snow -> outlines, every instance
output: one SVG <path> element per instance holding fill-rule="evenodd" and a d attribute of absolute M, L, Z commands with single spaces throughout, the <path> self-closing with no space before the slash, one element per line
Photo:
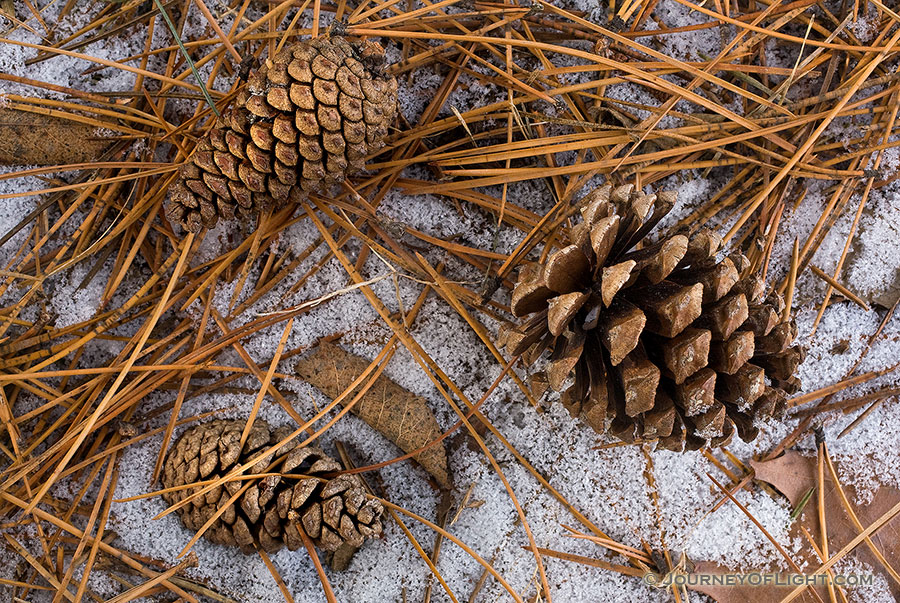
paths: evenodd
<path fill-rule="evenodd" d="M 543 478 L 597 528 L 627 546 L 661 548 L 740 569 L 784 567 L 784 561 L 760 531 L 731 502 L 712 512 L 720 496 L 707 475 L 727 479 L 713 463 L 698 453 L 677 454 L 616 445 L 572 419 L 551 394 L 533 409 L 512 381 L 506 378 L 482 406 L 483 413 Z M 481 505 L 463 510 L 448 530 L 494 567 L 524 600 L 534 595 L 539 581 L 522 522 L 498 473 L 466 435 L 447 440 L 455 484 L 451 517 L 468 489 Z M 806 393 L 842 380 L 859 361 L 857 372 L 887 369 L 900 358 L 900 316 L 889 320 L 880 338 L 864 353 L 886 310 L 875 305 L 868 313 L 847 300 L 832 303 L 810 336 L 826 285 L 808 270 L 800 277 L 794 302 L 802 341 L 810 353 L 800 372 Z M 864 504 L 881 484 L 900 486 L 900 402 L 890 397 L 845 437 L 837 437 L 861 412 L 823 414 L 825 434 L 844 481 Z M 362 603 L 421 599 L 430 572 L 396 522 L 386 521 L 385 537 L 364 546 L 346 572 L 328 574 L 338 600 Z M 472 328 L 432 291 L 409 333 L 474 404 L 501 370 Z M 840 280 L 871 303 L 898 287 L 897 226 L 900 221 L 900 184 L 872 190 Z M 572 538 L 563 525 L 589 532 L 493 435 L 484 439 L 522 509 L 538 546 L 621 564 L 625 560 L 588 541 Z M 298 316 L 284 349 L 310 348 L 323 336 L 342 333 L 341 346 L 372 359 L 393 335 L 360 291 L 349 291 Z M 494 220 L 480 210 L 433 195 L 411 196 L 394 189 L 378 208 L 378 215 L 443 239 L 460 234 L 459 243 L 488 250 L 494 243 Z M 172 564 L 191 537 L 174 515 L 150 520 L 166 508 L 159 497 L 114 504 L 108 529 L 116 531 L 115 547 Z M 188 574 L 237 601 L 277 603 L 284 597 L 261 559 L 200 541 L 194 547 L 201 564 Z M 547 577 L 556 601 L 668 601 L 670 597 L 636 579 L 544 556 Z M 61 57 L 24 67 L 35 51 L 8 43 L 0 47 L 0 70 L 86 91 L 130 91 L 135 77 L 121 70 L 103 69 L 98 77 L 83 76 L 83 60 Z M 295 292 L 289 291 L 296 280 L 327 254 L 321 245 L 296 269 L 296 277 L 279 284 L 229 325 L 233 329 L 263 314 L 313 300 L 350 284 L 346 272 L 333 258 Z M 45 291 L 59 327 L 79 324 L 95 315 L 114 257 L 82 288 L 89 263 L 47 280 Z M 405 462 L 388 465 L 367 479 L 382 496 L 433 522 L 441 499 L 421 469 Z M 786 209 L 770 267 L 770 284 L 785 278 L 794 239 L 806 240 L 830 197 L 829 182 L 815 181 L 799 207 Z M 359 465 L 391 460 L 399 453 L 385 438 L 349 414 L 319 438 L 326 450 L 343 441 Z M 442 428 L 448 429 L 458 418 L 410 354 L 401 345 L 384 373 L 429 402 Z M 162 440 L 158 435 L 127 447 L 121 454 L 117 498 L 154 491 L 151 475 Z M 753 487 L 736 497 L 789 552 L 797 553 L 805 544 L 790 538 L 790 509 L 786 501 Z M 222 417 L 247 417 L 259 382 L 245 377 L 231 385 L 245 390 L 187 398 L 180 417 L 218 411 Z M 484 568 L 465 551 L 445 539 L 437 566 L 458 600 L 469 600 Z M 323 601 L 318 578 L 306 554 L 282 551 L 271 556 L 296 602 Z M 694 171 L 660 182 L 679 192 L 679 205 L 664 224 L 671 225 L 719 190 L 721 176 Z M 659 38 L 657 48 L 681 59 L 698 60 L 698 50 L 714 56 L 722 43 L 718 28 Z M 854 195 L 812 262 L 827 272 L 835 270 L 860 199 Z M 399 110 L 414 124 L 443 78 L 426 69 L 403 89 Z M 404 277 L 383 279 L 371 287 L 390 311 L 411 308 L 423 289 L 422 283 Z M 101 41 L 79 50 L 95 57 L 117 59 L 144 51 L 146 28 L 139 26 L 112 41 Z M 279 379 L 276 385 L 300 415 L 308 418 L 329 402 L 319 391 L 295 379 Z M 789 433 L 798 421 L 791 417 L 782 424 L 771 420 L 753 445 L 736 442 L 729 449 L 742 461 L 769 450 Z M 467 78 L 442 110 L 490 104 L 506 96 Z M 542 182 L 510 184 L 508 196 L 526 209 L 541 213 L 554 204 Z M 319 234 L 309 220 L 302 220 L 285 231 L 272 253 L 303 253 Z M 444 260 L 453 279 L 478 284 L 482 275 L 406 234 L 404 242 L 422 249 L 432 266 Z M 268 362 L 285 326 L 282 322 L 241 342 L 244 349 L 257 362 Z M 196 263 L 214 257 L 245 234 L 224 224 L 207 234 Z M 42 198 L 26 196 L 0 202 L 0 233 L 14 227 Z M 672 1 L 660 0 L 656 12 L 669 27 L 703 22 L 705 18 Z M 606 92 L 614 98 L 655 105 L 658 99 L 637 86 L 626 84 Z M 30 177 L 0 180 L 0 195 L 44 188 L 44 181 Z M 898 384 L 897 376 L 889 374 L 836 396 L 840 400 Z M 289 415 L 267 396 L 258 416 L 274 426 L 291 422 Z M 75 2 L 76 11 L 60 24 L 59 36 L 75 30 L 90 19 L 92 9 Z M 411 517 L 402 518 L 414 537 L 429 552 L 434 544 L 434 532 Z M 882 579 L 850 600 L 889 601 L 888 584 Z M 476 601 L 497 601 L 509 598 L 497 580 L 487 578 Z M 234 284 L 221 283 L 212 304 L 223 316 L 229 314 Z M 0 248 L 2 267 L 7 267 L 27 235 L 27 227 Z M 496 252 L 511 253 L 522 234 L 504 227 L 499 234 Z M 108 598 L 121 591 L 97 570 L 90 586 Z M 365 279 L 388 274 L 388 267 L 372 255 L 361 269 Z M 134 292 L 148 275 L 137 269 L 111 303 Z M 141 404 L 149 410 L 172 401 L 173 391 L 152 392 Z M 0 577 L 9 578 L 21 558 L 5 550 Z M 0 94 L 35 94 L 36 88 L 3 81 Z M 111 342 L 92 351 L 94 363 L 106 362 L 117 349 Z M 864 42 L 873 26 L 866 16 L 851 26 Z M 203 18 L 192 11 L 187 31 L 202 38 Z M 171 43 L 160 20 L 154 31 L 153 48 Z M 603 13 L 592 1 L 574 3 L 602 23 Z M 37 555 L 40 551 L 28 530 L 15 533 Z M 897 151 L 888 151 L 882 168 L 896 171 Z M 244 366 L 238 354 L 228 350 L 220 363 Z M 2 298 L 4 307 L 18 300 L 23 292 L 10 289 Z M 38 38 L 18 28 L 12 39 L 39 42 Z M 49 22 L 60 3 L 40 3 Z M 435 580 L 432 601 L 450 600 Z M 199 301 L 177 318 L 200 316 Z M 810 435 L 797 444 L 806 453 L 815 448 Z M 405 177 L 427 179 L 430 174 L 414 167 Z M 146 429 L 165 426 L 166 416 L 147 422 Z M 479 317 L 493 334 L 499 325 L 488 317 Z M 359 247 L 352 242 L 345 248 L 353 260 Z M 290 375 L 292 361 L 286 360 L 278 369 Z M 772 64 L 794 59 L 772 55 Z M 216 86 L 226 88 L 230 81 L 220 76 Z M 847 562 L 846 571 L 868 571 Z M 147 69 L 164 70 L 153 58 Z M 19 404 L 35 404 L 26 393 Z M 499 197 L 497 188 L 483 191 Z"/>

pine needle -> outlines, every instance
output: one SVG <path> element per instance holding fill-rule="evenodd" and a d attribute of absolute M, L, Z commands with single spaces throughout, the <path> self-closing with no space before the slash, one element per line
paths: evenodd
<path fill-rule="evenodd" d="M 218 118 L 220 114 L 207 88 L 185 46 L 177 29 L 171 19 L 167 11 L 160 0 L 153 0 L 157 8 L 163 17 L 166 24 L 177 44 L 194 77 L 197 82 L 200 89 L 207 104 Z"/>

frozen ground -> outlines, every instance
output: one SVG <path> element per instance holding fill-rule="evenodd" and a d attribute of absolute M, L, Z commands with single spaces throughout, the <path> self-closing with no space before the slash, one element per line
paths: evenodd
<path fill-rule="evenodd" d="M 483 412 L 521 454 L 577 509 L 614 539 L 639 549 L 643 543 L 744 570 L 778 566 L 780 557 L 758 529 L 732 503 L 708 514 L 718 499 L 706 474 L 720 474 L 702 455 L 643 451 L 634 447 L 594 448 L 607 442 L 575 421 L 551 398 L 544 401 L 544 412 L 535 412 L 507 378 L 487 401 Z M 471 499 L 484 504 L 464 510 L 449 530 L 492 564 L 524 599 L 533 596 L 539 580 L 524 531 L 507 492 L 484 456 L 463 445 L 451 447 L 455 508 L 471 485 Z M 802 340 L 810 349 L 801 373 L 805 392 L 840 381 L 860 356 L 886 312 L 879 306 L 868 312 L 847 301 L 830 305 L 813 337 L 809 336 L 825 286 L 808 271 L 798 283 L 795 305 Z M 824 428 L 831 450 L 843 469 L 843 481 L 856 487 L 859 502 L 865 502 L 882 483 L 900 487 L 900 404 L 890 398 L 845 438 L 836 437 L 857 415 L 828 415 Z M 329 575 L 339 601 L 361 603 L 419 601 L 429 579 L 428 569 L 397 525 L 388 521 L 385 537 L 361 549 L 347 572 Z M 472 401 L 477 401 L 501 371 L 478 338 L 455 312 L 432 294 L 410 333 Z M 897 284 L 900 188 L 893 184 L 872 192 L 842 282 L 868 300 L 889 298 Z M 563 525 L 578 526 L 578 521 L 529 474 L 497 440 L 486 438 L 524 511 L 538 545 L 615 562 L 624 562 L 590 542 L 568 538 Z M 354 291 L 330 301 L 296 320 L 286 349 L 313 344 L 321 337 L 343 331 L 342 346 L 372 359 L 391 335 L 361 294 Z M 110 528 L 118 534 L 117 547 L 171 563 L 191 536 L 173 516 L 151 521 L 165 506 L 160 498 L 114 504 Z M 194 547 L 201 564 L 191 573 L 238 602 L 275 603 L 284 599 L 261 559 L 201 542 Z M 633 578 L 545 557 L 553 598 L 567 603 L 669 601 L 669 596 Z M 467 206 L 462 217 L 452 204 L 438 197 L 389 194 L 379 212 L 438 237 L 465 232 L 467 245 L 489 248 L 494 233 L 484 215 Z M 129 90 L 134 80 L 123 72 L 104 70 L 100 78 L 83 78 L 84 61 L 57 57 L 26 71 L 22 62 L 35 51 L 0 43 L 0 70 L 87 91 Z M 440 499 L 419 468 L 400 462 L 379 471 L 385 497 L 426 518 L 433 519 Z M 771 279 L 783 278 L 794 239 L 806 240 L 828 198 L 825 189 L 813 186 L 797 210 L 786 212 L 773 256 Z M 335 439 L 347 443 L 360 465 L 391 459 L 399 454 L 385 439 L 351 415 L 322 436 L 327 449 Z M 256 303 L 245 317 L 314 299 L 348 284 L 343 268 L 334 259 L 295 295 L 280 299 L 294 281 L 284 283 Z M 161 440 L 154 438 L 128 448 L 121 457 L 117 497 L 124 498 L 155 489 L 149 478 Z M 789 538 L 790 509 L 786 502 L 755 487 L 737 497 L 789 552 L 804 544 Z M 84 320 L 93 314 L 99 290 L 77 290 L 84 273 L 76 270 L 51 282 L 53 306 L 64 325 Z M 385 370 L 395 381 L 429 400 L 443 429 L 455 422 L 455 415 L 402 347 Z M 317 576 L 305 554 L 282 551 L 272 557 L 297 603 L 324 601 Z M 463 550 L 445 541 L 438 566 L 458 600 L 468 600 L 483 569 Z M 217 394 L 190 399 L 182 411 L 182 417 L 227 407 L 226 416 L 246 417 L 254 400 L 253 394 Z M 900 317 L 890 321 L 858 370 L 862 372 L 890 367 L 900 355 Z M 813 262 L 827 272 L 834 270 L 848 233 L 858 197 L 830 232 Z M 680 192 L 678 212 L 682 215 L 717 190 L 717 179 L 703 180 L 698 172 L 669 185 Z M 713 55 L 720 40 L 714 29 L 665 40 L 664 50 L 683 59 L 700 49 Z M 763 436 L 751 446 L 737 440 L 729 449 L 742 461 L 767 450 L 789 433 L 797 421 L 766 424 Z M 91 45 L 82 52 L 105 58 L 120 58 L 140 51 L 146 30 L 137 29 L 129 39 Z M 317 390 L 294 380 L 277 384 L 302 415 L 327 402 Z M 400 109 L 413 122 L 440 80 L 424 76 L 404 94 Z M 245 348 L 257 362 L 271 358 L 283 324 L 245 341 Z M 0 203 L 0 234 L 12 226 L 39 200 L 28 197 Z M 538 213 L 550 206 L 540 187 L 522 183 L 511 188 L 510 197 Z M 293 226 L 278 244 L 301 252 L 318 234 L 307 221 Z M 669 25 L 689 24 L 699 19 L 673 2 L 661 0 L 658 10 Z M 494 102 L 495 92 L 473 84 L 453 100 L 463 107 Z M 419 294 L 423 285 L 400 278 L 399 296 L 408 309 Z M 41 187 L 34 179 L 0 180 L 0 194 Z M 501 586 L 489 577 L 477 601 L 509 600 Z M 275 425 L 290 421 L 279 407 L 266 398 L 260 416 Z M 892 601 L 885 582 L 878 583 L 852 600 Z M 389 279 L 374 288 L 388 308 L 396 310 L 398 295 Z M 91 587 L 110 598 L 119 588 L 96 571 Z M 411 519 L 406 524 L 428 551 L 435 535 Z M 843 395 L 860 395 L 899 380 L 890 374 Z M 521 236 L 510 230 L 501 233 L 498 252 L 511 252 Z M 207 251 L 215 256 L 227 226 L 207 234 Z M 226 285 L 217 290 L 216 305 L 226 313 L 232 290 Z M 0 93 L 33 94 L 34 89 L 0 81 Z M 364 267 L 368 278 L 384 274 L 386 267 L 374 257 Z M 170 401 L 172 392 L 155 392 L 144 402 L 150 407 Z M 480 276 L 450 262 L 455 278 L 476 281 Z M 18 559 L 6 550 L 0 576 L 6 578 Z M 652 471 L 660 508 L 653 505 L 645 472 Z M 321 248 L 296 270 L 299 276 L 323 256 Z M 3 261 L 22 242 L 21 235 L 0 249 Z M 90 14 L 86 7 L 66 28 L 75 29 Z M 435 583 L 433 601 L 450 600 Z M 19 29 L 13 38 L 35 42 L 35 37 Z M 809 435 L 798 446 L 807 451 L 815 447 Z M 621 99 L 638 91 L 624 87 L 616 93 Z M 896 170 L 896 158 L 888 158 L 884 170 Z M 253 389 L 257 383 L 247 379 L 238 385 Z M 158 22 L 159 45 L 166 39 Z M 431 262 L 446 258 L 432 251 Z M 238 356 L 222 359 L 240 365 Z M 92 283 L 104 283 L 103 271 Z M 692 601 L 706 600 L 694 592 Z M 290 360 L 280 370 L 290 372 Z"/>

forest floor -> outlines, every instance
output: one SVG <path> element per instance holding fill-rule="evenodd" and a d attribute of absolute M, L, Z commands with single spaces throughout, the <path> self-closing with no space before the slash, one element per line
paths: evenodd
<path fill-rule="evenodd" d="M 900 94 L 900 16 L 877 0 L 720 1 L 650 0 L 550 2 L 245 0 L 91 1 L 0 1 L 0 158 L 0 318 L 0 597 L 20 601 L 138 601 L 297 602 L 542 601 L 839 601 L 881 603 L 900 600 L 900 315 L 900 137 L 895 133 Z M 652 441 L 626 445 L 571 418 L 554 392 L 532 396 L 527 370 L 494 346 L 520 266 L 556 245 L 568 226 L 557 218 L 590 189 L 606 181 L 679 194 L 662 228 L 712 228 L 764 270 L 768 289 L 787 294 L 807 355 L 785 417 L 762 422 L 757 440 L 691 452 L 656 450 Z M 195 144 L 242 84 L 239 65 L 270 55 L 285 42 L 327 34 L 338 21 L 348 37 L 378 39 L 400 84 L 399 115 L 384 148 L 348 185 L 295 207 L 188 235 L 164 219 L 166 191 Z M 381 537 L 361 547 L 345 571 L 318 570 L 305 550 L 255 555 L 197 540 L 158 495 L 158 467 L 170 443 L 191 423 L 212 417 L 249 418 L 304 429 L 326 451 L 344 450 L 356 466 L 380 465 L 362 474 L 377 496 L 395 505 Z M 364 422 L 295 374 L 295 364 L 322 341 L 335 342 L 425 401 L 441 430 L 454 487 L 442 490 L 430 474 Z M 860 583 L 834 587 L 657 587 L 647 575 L 676 578 L 723 572 L 857 576 Z"/>

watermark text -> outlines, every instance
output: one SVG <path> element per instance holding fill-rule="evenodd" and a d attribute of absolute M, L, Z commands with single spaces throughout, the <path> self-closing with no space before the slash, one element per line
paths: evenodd
<path fill-rule="evenodd" d="M 760 586 L 781 586 L 786 587 L 809 586 L 826 586 L 830 584 L 838 586 L 861 586 L 873 584 L 874 575 L 870 574 L 795 574 L 758 572 L 740 573 L 719 573 L 713 574 L 673 572 L 663 575 L 650 572 L 644 575 L 643 579 L 646 584 L 656 587 L 663 588 L 686 586 L 732 586 L 736 587 L 745 586 L 755 587 Z"/>

